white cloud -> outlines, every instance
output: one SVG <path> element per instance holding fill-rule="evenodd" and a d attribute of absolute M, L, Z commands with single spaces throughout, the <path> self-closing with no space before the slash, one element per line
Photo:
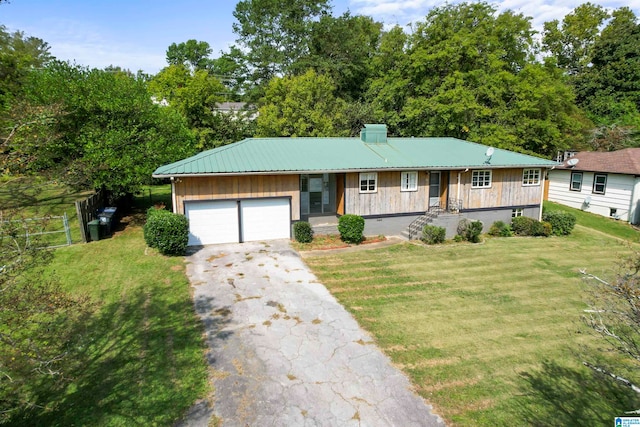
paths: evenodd
<path fill-rule="evenodd" d="M 440 0 L 349 0 L 350 9 L 355 13 L 368 15 L 387 24 L 398 24 L 402 26 L 422 20 L 432 8 L 444 5 Z M 542 31 L 543 23 L 555 19 L 562 20 L 565 15 L 581 4 L 585 3 L 585 0 L 504 0 L 490 3 L 499 11 L 510 10 L 532 18 L 532 26 L 538 31 Z M 601 0 L 593 2 L 611 10 L 624 6 L 629 7 L 640 17 L 640 0 L 623 1 L 617 0 Z M 456 4 L 462 1 L 453 1 L 449 4 Z"/>

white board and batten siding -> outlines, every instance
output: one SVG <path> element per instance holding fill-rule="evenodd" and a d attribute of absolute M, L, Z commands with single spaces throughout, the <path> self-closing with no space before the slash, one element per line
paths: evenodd
<path fill-rule="evenodd" d="M 229 200 L 189 201 L 184 204 L 185 214 L 189 220 L 189 246 L 269 240 L 285 238 L 290 238 L 291 232 L 291 198 L 262 198 L 260 199 Z"/>
<path fill-rule="evenodd" d="M 606 185 L 605 194 L 599 194 L 593 193 L 594 172 L 580 171 L 575 172 L 582 172 L 582 184 L 581 191 L 570 191 L 571 170 L 552 170 L 549 174 L 549 187 L 548 200 L 578 209 L 608 217 L 611 217 L 611 209 L 615 209 L 617 219 L 637 223 L 640 212 L 637 205 L 640 194 L 640 178 L 633 175 L 629 175 L 608 173 Z M 590 197 L 588 205 L 584 202 Z"/>

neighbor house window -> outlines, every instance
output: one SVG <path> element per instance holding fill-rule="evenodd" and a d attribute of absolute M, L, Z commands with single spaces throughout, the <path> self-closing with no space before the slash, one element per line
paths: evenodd
<path fill-rule="evenodd" d="M 401 191 L 417 191 L 418 172 L 401 172 Z"/>
<path fill-rule="evenodd" d="M 610 217 L 612 217 L 618 219 L 617 208 L 610 208 Z"/>
<path fill-rule="evenodd" d="M 583 176 L 582 172 L 572 172 L 571 175 L 570 190 L 573 191 L 581 191 L 582 182 Z"/>
<path fill-rule="evenodd" d="M 486 188 L 491 187 L 491 170 L 475 170 L 472 174 L 472 188 Z"/>
<path fill-rule="evenodd" d="M 360 193 L 373 193 L 377 191 L 377 173 L 373 172 L 368 173 L 360 173 Z"/>
<path fill-rule="evenodd" d="M 596 194 L 605 194 L 606 187 L 607 175 L 605 174 L 595 174 L 594 177 L 593 188 L 592 192 Z"/>
<path fill-rule="evenodd" d="M 524 169 L 523 172 L 523 186 L 535 186 L 540 184 L 540 169 Z"/>
<path fill-rule="evenodd" d="M 521 208 L 514 208 L 516 209 L 512 209 L 512 213 L 511 217 L 514 218 L 523 216 L 523 209 Z"/>

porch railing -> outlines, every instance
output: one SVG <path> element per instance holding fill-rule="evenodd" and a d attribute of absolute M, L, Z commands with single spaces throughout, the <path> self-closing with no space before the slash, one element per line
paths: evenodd
<path fill-rule="evenodd" d="M 428 212 L 439 213 L 458 213 L 462 208 L 463 200 L 454 198 L 449 198 L 445 207 L 440 201 L 429 206 Z"/>

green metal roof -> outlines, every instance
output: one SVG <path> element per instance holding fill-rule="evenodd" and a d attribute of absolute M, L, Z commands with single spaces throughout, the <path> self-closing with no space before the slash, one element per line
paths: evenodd
<path fill-rule="evenodd" d="M 358 171 L 362 170 L 409 169 L 442 169 L 536 167 L 551 167 L 559 165 L 553 161 L 496 148 L 488 163 L 486 153 L 488 146 L 452 138 L 386 138 L 386 141 L 365 143 L 360 137 L 348 138 L 252 138 L 203 152 L 180 161 L 160 167 L 154 172 L 153 177 L 164 177 L 193 175 L 290 173 Z"/>

